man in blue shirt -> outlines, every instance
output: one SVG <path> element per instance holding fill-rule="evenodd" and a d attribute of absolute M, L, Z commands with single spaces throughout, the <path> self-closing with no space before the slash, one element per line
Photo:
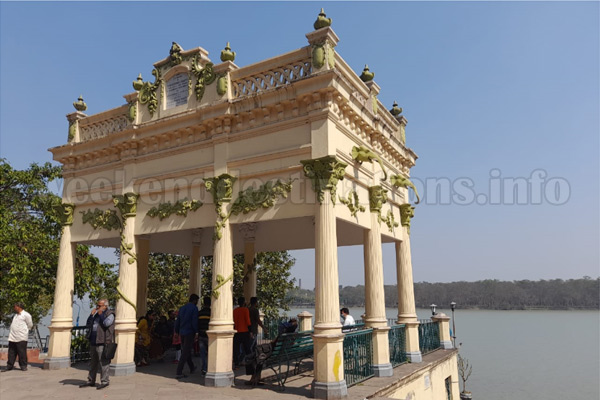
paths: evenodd
<path fill-rule="evenodd" d="M 192 360 L 191 353 L 194 341 L 198 334 L 198 310 L 197 305 L 199 297 L 196 293 L 189 296 L 189 302 L 180 308 L 179 311 L 178 317 L 175 324 L 175 332 L 181 336 L 182 352 L 177 368 L 176 377 L 178 380 L 187 376 L 183 374 L 183 367 L 187 361 L 191 374 L 197 369 Z"/>

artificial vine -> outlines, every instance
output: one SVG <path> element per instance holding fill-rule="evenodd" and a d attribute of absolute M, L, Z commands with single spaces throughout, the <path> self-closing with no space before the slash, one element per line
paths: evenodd
<path fill-rule="evenodd" d="M 114 210 L 100 210 L 97 208 L 93 211 L 81 211 L 83 223 L 88 223 L 95 229 L 99 228 L 109 230 L 118 229 L 120 233 L 120 251 L 129 256 L 127 259 L 128 264 L 132 264 L 137 260 L 137 256 L 133 251 L 133 243 L 127 243 L 124 233 L 127 217 L 133 217 L 136 215 L 138 194 L 130 192 L 121 195 L 113 195 L 113 204 L 118 209 L 119 214 Z M 120 297 L 129 304 L 137 311 L 136 305 L 121 292 L 119 288 L 119 283 L 117 283 L 116 290 Z"/>
<path fill-rule="evenodd" d="M 197 54 L 193 59 L 191 64 L 193 72 L 197 79 L 195 87 L 195 92 L 197 101 L 201 101 L 205 91 L 205 86 L 212 84 L 216 80 L 217 76 L 213 69 L 213 63 L 208 62 L 203 68 L 200 63 L 201 55 Z"/>
<path fill-rule="evenodd" d="M 217 274 L 216 279 L 216 283 L 217 283 L 216 287 L 212 290 L 211 295 L 216 299 L 218 299 L 221 293 L 217 290 L 219 289 L 223 286 L 229 281 L 233 279 L 233 272 L 228 278 L 224 278 L 221 274 Z"/>
<path fill-rule="evenodd" d="M 158 107 L 157 89 L 158 90 L 163 80 L 158 69 L 154 68 L 151 74 L 156 78 L 154 83 L 147 82 L 143 82 L 140 92 L 139 100 L 141 104 L 148 104 L 148 110 L 152 116 Z"/>
<path fill-rule="evenodd" d="M 159 204 L 158 207 L 153 207 L 145 214 L 152 218 L 157 217 L 162 221 L 162 220 L 167 218 L 173 214 L 186 217 L 189 211 L 195 211 L 200 208 L 204 204 L 198 200 L 188 200 L 186 197 L 185 199 L 177 201 L 174 205 L 169 202 Z"/>
<path fill-rule="evenodd" d="M 358 194 L 354 189 L 348 195 L 347 199 L 340 196 L 339 197 L 340 202 L 348 207 L 350 211 L 352 217 L 356 217 L 358 212 L 365 212 L 366 208 L 360 204 Z"/>
<path fill-rule="evenodd" d="M 282 182 L 280 179 L 275 182 L 271 181 L 267 182 L 256 190 L 251 186 L 239 193 L 238 197 L 233 204 L 230 213 L 234 215 L 245 214 L 260 208 L 267 209 L 274 206 L 275 202 L 278 197 L 287 198 L 289 192 L 291 192 L 293 180 L 291 179 L 287 182 Z"/>
<path fill-rule="evenodd" d="M 395 221 L 394 215 L 392 211 L 388 210 L 386 217 L 381 217 L 383 216 L 379 215 L 379 221 L 383 221 L 388 227 L 389 231 L 392 232 L 394 231 L 394 227 L 398 227 L 399 223 Z"/>

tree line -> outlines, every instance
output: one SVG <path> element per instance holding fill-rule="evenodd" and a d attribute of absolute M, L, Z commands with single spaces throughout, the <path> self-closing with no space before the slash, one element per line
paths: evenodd
<path fill-rule="evenodd" d="M 499 310 L 551 309 L 600 309 L 600 278 L 594 279 L 587 276 L 580 279 L 572 279 L 566 280 L 558 279 L 533 281 L 529 280 L 510 281 L 490 280 L 483 280 L 472 282 L 461 281 L 446 283 L 440 283 L 418 282 L 414 284 L 415 304 L 417 308 L 428 308 L 432 303 L 441 308 L 449 308 L 450 302 L 456 302 L 461 309 L 472 308 Z M 360 307 L 365 305 L 364 285 L 340 287 L 340 304 L 349 307 Z M 303 289 L 295 289 L 287 294 L 291 305 L 314 305 L 314 291 Z M 386 307 L 397 307 L 398 294 L 396 285 L 385 285 L 385 293 Z"/>

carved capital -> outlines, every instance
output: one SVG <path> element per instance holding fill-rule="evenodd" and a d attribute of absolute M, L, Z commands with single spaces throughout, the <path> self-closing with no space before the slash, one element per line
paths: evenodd
<path fill-rule="evenodd" d="M 113 195 L 113 201 L 114 205 L 120 212 L 123 220 L 129 217 L 135 217 L 137 210 L 137 200 L 140 196 L 137 194 L 132 192 L 128 192 L 123 195 Z"/>
<path fill-rule="evenodd" d="M 301 161 L 305 176 L 311 179 L 313 188 L 317 196 L 319 203 L 322 204 L 324 199 L 325 191 L 330 190 L 333 205 L 336 201 L 336 193 L 338 181 L 344 179 L 346 163 L 340 161 L 334 156 L 326 156 L 317 159 Z"/>
<path fill-rule="evenodd" d="M 219 175 L 221 176 L 205 179 L 204 181 L 206 189 L 210 192 L 212 196 L 214 201 L 218 208 L 224 203 L 230 202 L 232 200 L 233 190 L 233 185 L 238 178 L 227 174 Z"/>
<path fill-rule="evenodd" d="M 410 205 L 411 204 L 404 204 L 400 205 L 400 213 L 401 225 L 407 228 L 407 233 L 410 234 L 410 228 L 411 220 L 414 216 L 414 211 L 415 207 Z"/>
<path fill-rule="evenodd" d="M 383 186 L 377 185 L 379 186 L 373 186 L 368 188 L 369 194 L 369 203 L 371 213 L 376 213 L 380 214 L 383 204 L 387 202 L 387 190 L 382 187 Z"/>
<path fill-rule="evenodd" d="M 60 203 L 62 204 L 57 204 L 53 206 L 57 216 L 59 219 L 62 226 L 69 226 L 73 224 L 73 220 L 75 205 L 70 203 Z"/>
<path fill-rule="evenodd" d="M 228 174 L 223 174 L 217 177 L 206 179 L 204 181 L 206 189 L 211 193 L 215 205 L 217 216 L 217 220 L 215 226 L 214 240 L 220 240 L 222 236 L 222 231 L 225 224 L 229 217 L 229 214 L 223 212 L 222 207 L 223 203 L 230 202 L 232 199 L 233 189 L 233 185 L 237 178 Z"/>

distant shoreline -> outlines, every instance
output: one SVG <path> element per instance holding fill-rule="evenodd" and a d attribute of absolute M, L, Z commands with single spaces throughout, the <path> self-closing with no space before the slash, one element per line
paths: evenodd
<path fill-rule="evenodd" d="M 600 310 L 600 308 L 588 307 L 555 308 L 549 307 L 534 307 L 512 308 L 489 308 L 473 306 L 467 307 L 459 307 L 460 309 L 465 310 L 473 310 L 506 311 L 595 311 Z M 302 307 L 314 308 L 316 304 L 301 303 L 303 304 L 289 304 L 289 308 L 304 308 Z M 363 304 L 354 304 L 344 303 L 344 306 L 351 308 L 363 308 L 366 306 Z M 386 308 L 396 308 L 398 305 L 386 305 Z M 417 308 L 425 309 L 430 308 L 425 306 L 417 306 Z"/>

